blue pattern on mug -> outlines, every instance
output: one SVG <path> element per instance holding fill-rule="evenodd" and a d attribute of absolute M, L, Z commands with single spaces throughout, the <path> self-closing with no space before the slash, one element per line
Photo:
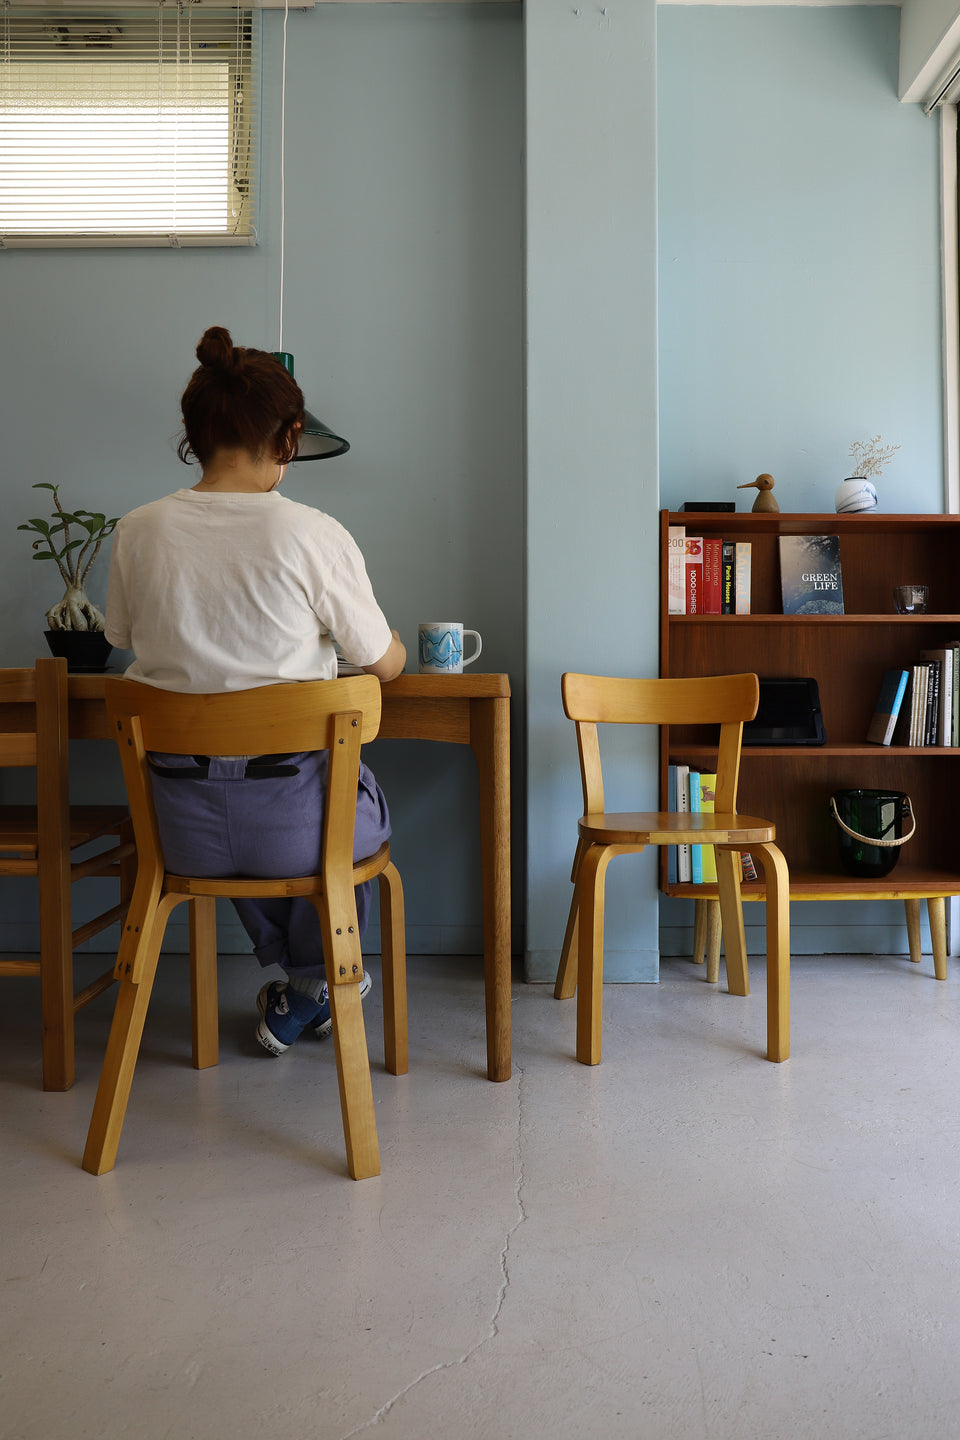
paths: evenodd
<path fill-rule="evenodd" d="M 462 646 L 459 634 L 439 627 L 435 627 L 429 630 L 422 628 L 419 633 L 419 666 L 427 666 L 443 669 L 459 669 L 462 663 Z"/>

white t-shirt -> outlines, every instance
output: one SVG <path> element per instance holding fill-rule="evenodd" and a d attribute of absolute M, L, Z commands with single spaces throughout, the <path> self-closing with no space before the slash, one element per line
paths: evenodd
<path fill-rule="evenodd" d="M 391 630 L 376 601 L 359 548 L 349 534 L 334 518 L 273 491 L 266 493 L 199 492 L 183 489 L 128 513 L 117 525 L 113 540 L 106 614 L 106 637 L 114 646 L 133 649 L 137 658 L 126 672 L 127 677 L 177 692 L 210 693 L 248 689 L 280 682 L 335 678 L 337 671 L 336 639 L 344 659 L 362 667 L 380 659 L 391 643 Z"/>

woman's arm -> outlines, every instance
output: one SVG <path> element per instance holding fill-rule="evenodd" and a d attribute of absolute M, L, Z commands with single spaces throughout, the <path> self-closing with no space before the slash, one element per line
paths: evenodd
<path fill-rule="evenodd" d="M 365 672 L 374 675 L 383 683 L 387 682 L 397 677 L 403 670 L 406 659 L 406 649 L 396 630 L 391 630 L 392 638 L 387 650 L 376 662 L 362 667 Z"/>

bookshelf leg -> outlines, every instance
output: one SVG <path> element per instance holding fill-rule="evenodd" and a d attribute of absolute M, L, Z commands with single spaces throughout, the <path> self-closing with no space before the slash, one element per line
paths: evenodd
<path fill-rule="evenodd" d="M 693 963 L 700 964 L 704 962 L 706 950 L 707 924 L 707 901 L 700 899 L 695 900 L 694 919 L 693 946 Z"/>
<path fill-rule="evenodd" d="M 910 960 L 915 963 L 920 963 L 921 957 L 921 936 L 920 899 L 905 899 L 904 901 Z"/>
<path fill-rule="evenodd" d="M 722 934 L 720 906 L 719 901 L 711 900 L 704 902 L 708 908 L 707 925 L 706 954 L 706 979 L 708 983 L 717 984 L 719 980 L 719 972 Z"/>
<path fill-rule="evenodd" d="M 933 952 L 935 977 L 939 980 L 947 980 L 946 956 L 946 928 L 945 901 L 943 897 L 929 897 L 927 901 L 928 916 Z"/>

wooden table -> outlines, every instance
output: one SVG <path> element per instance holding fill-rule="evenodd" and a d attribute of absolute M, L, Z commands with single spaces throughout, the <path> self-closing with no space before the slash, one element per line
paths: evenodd
<path fill-rule="evenodd" d="M 378 739 L 424 739 L 471 745 L 478 766 L 488 1078 L 496 1082 L 511 1078 L 511 891 L 510 868 L 510 688 L 508 675 L 475 673 L 461 676 L 402 675 L 382 687 L 382 716 Z M 103 674 L 71 674 L 69 678 L 70 738 L 110 738 L 103 701 Z"/>

